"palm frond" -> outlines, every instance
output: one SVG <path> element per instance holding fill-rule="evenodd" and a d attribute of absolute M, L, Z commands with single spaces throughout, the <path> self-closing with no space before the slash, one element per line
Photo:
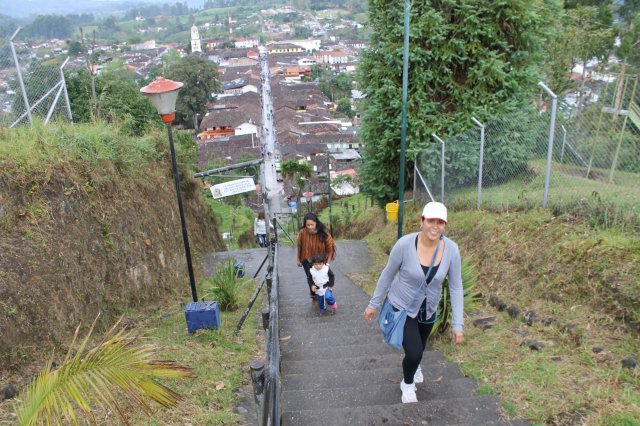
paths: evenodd
<path fill-rule="evenodd" d="M 477 282 L 478 275 L 469 258 L 462 259 L 461 271 L 463 286 L 464 307 L 469 308 L 477 299 L 477 295 L 473 292 L 473 288 Z M 451 328 L 452 324 L 452 309 L 451 305 L 447 278 L 443 284 L 442 297 L 438 309 L 437 321 L 434 325 L 434 331 L 439 334 L 443 334 Z"/>
<path fill-rule="evenodd" d="M 59 368 L 53 371 L 51 359 L 27 388 L 15 409 L 19 426 L 42 424 L 78 424 L 78 414 L 91 419 L 95 406 L 115 412 L 126 425 L 127 421 L 119 404 L 122 399 L 134 402 L 137 407 L 147 413 L 152 413 L 152 408 L 146 401 L 150 399 L 167 408 L 174 407 L 183 397 L 155 380 L 157 378 L 194 377 L 193 371 L 172 361 L 159 361 L 153 359 L 155 347 L 147 344 L 136 345 L 138 339 L 133 331 L 117 330 L 120 324 L 121 318 L 105 335 L 102 341 L 94 349 L 86 350 L 90 337 L 95 325 L 95 321 L 76 351 L 73 350 L 78 337 L 80 326 L 76 329 L 70 348 Z"/>

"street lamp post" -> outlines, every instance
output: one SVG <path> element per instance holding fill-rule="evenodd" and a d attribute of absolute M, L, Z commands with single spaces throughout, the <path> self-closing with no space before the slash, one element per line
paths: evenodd
<path fill-rule="evenodd" d="M 161 117 L 162 121 L 166 124 L 170 147 L 170 151 L 172 163 L 172 169 L 176 191 L 180 217 L 182 228 L 182 233 L 193 301 L 198 302 L 197 292 L 192 264 L 189 242 L 180 187 L 180 183 L 172 133 L 172 123 L 175 118 L 175 105 L 179 91 L 182 87 L 183 83 L 166 79 L 162 77 L 159 77 L 148 85 L 140 89 L 141 93 L 147 96 L 158 112 Z"/>

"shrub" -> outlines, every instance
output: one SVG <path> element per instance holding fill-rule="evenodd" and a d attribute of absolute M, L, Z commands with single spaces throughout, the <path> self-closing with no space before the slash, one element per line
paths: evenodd
<path fill-rule="evenodd" d="M 219 307 L 222 311 L 235 310 L 240 307 L 240 286 L 247 280 L 241 279 L 236 277 L 234 266 L 236 262 L 235 258 L 231 258 L 226 261 L 218 265 L 213 277 L 207 280 L 208 292 L 205 297 L 210 298 L 218 302 Z"/>

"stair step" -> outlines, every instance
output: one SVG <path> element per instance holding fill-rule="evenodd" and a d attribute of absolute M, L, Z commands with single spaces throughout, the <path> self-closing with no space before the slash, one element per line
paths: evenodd
<path fill-rule="evenodd" d="M 318 410 L 283 411 L 281 425 L 286 426 L 302 425 L 309 426 L 340 425 L 369 426 L 386 426 L 419 425 L 442 426 L 499 424 L 499 399 L 492 395 L 467 398 L 454 398 L 443 400 L 421 400 L 417 403 L 411 404 L 397 404 L 343 408 L 325 408 Z"/>
<path fill-rule="evenodd" d="M 335 409 L 340 408 L 382 405 L 401 401 L 401 391 L 398 383 L 380 383 L 375 386 L 320 389 L 314 390 L 282 390 L 282 411 L 288 411 L 288 407 L 303 407 L 307 410 L 316 410 L 330 407 Z M 477 386 L 475 379 L 465 378 L 459 378 L 438 382 L 426 382 L 417 386 L 417 395 L 418 401 L 428 401 L 455 398 L 470 398 Z M 313 380 L 313 374 L 310 374 L 310 380 Z"/>
<path fill-rule="evenodd" d="M 347 328 L 340 326 L 340 324 L 314 327 L 312 323 L 305 323 L 299 326 L 294 326 L 290 324 L 282 324 L 281 322 L 279 332 L 281 338 L 292 336 L 295 340 L 329 338 L 335 338 L 338 336 L 347 338 L 351 336 L 360 335 L 366 335 L 371 336 L 372 342 L 378 337 L 382 340 L 382 335 L 376 324 L 376 329 L 373 326 L 364 328 L 355 327 Z"/>
<path fill-rule="evenodd" d="M 302 360 L 292 360 L 282 364 L 282 375 L 304 373 L 311 375 L 313 371 L 347 371 L 351 370 L 366 371 L 379 368 L 386 368 L 397 365 L 401 365 L 403 355 L 399 352 L 392 352 L 384 355 L 380 355 L 364 354 L 359 357 L 341 359 L 337 363 L 333 358 L 325 359 L 313 358 L 313 366 L 308 359 Z M 424 369 L 428 368 L 429 364 L 436 362 L 442 361 L 444 358 L 442 353 L 437 351 L 424 351 L 423 358 L 421 364 Z"/>
<path fill-rule="evenodd" d="M 382 383 L 391 383 L 399 385 L 402 378 L 402 367 L 399 361 L 396 365 L 383 368 L 370 369 L 366 371 L 358 370 L 340 370 L 336 371 L 315 369 L 297 374 L 282 374 L 282 389 L 287 391 L 300 390 L 328 389 L 346 387 L 364 388 L 370 385 L 376 385 Z M 427 364 L 423 368 L 424 382 L 441 381 L 460 378 L 465 378 L 457 365 L 443 361 L 438 361 Z"/>
<path fill-rule="evenodd" d="M 338 310 L 334 311 L 328 305 L 325 312 L 321 312 L 316 304 L 308 306 L 306 309 L 302 309 L 295 312 L 287 311 L 283 312 L 279 312 L 279 318 L 282 323 L 293 322 L 297 322 L 303 319 L 311 319 L 314 324 L 321 324 L 331 322 L 335 325 L 335 321 L 351 321 L 358 320 L 363 323 L 361 324 L 366 326 L 368 325 L 363 316 L 364 308 L 361 310 L 356 310 L 345 308 L 338 302 Z"/>
<path fill-rule="evenodd" d="M 293 336 L 289 339 L 285 341 L 281 341 L 281 352 L 290 351 L 297 349 L 330 347 L 350 345 L 358 346 L 358 345 L 376 342 L 384 344 L 381 332 L 370 332 L 350 334 L 345 336 L 340 333 L 336 333 L 336 335 L 327 337 L 317 337 L 310 329 L 310 333 L 304 337 L 300 335 Z"/>
<path fill-rule="evenodd" d="M 377 322 L 372 321 L 368 322 L 364 319 L 362 315 L 352 316 L 347 316 L 339 310 L 336 312 L 327 312 L 320 318 L 303 317 L 280 321 L 280 328 L 295 331 L 302 331 L 307 330 L 311 327 L 319 330 L 326 328 L 336 329 L 336 327 L 342 330 L 348 328 L 353 328 L 372 329 L 379 330 Z"/>
<path fill-rule="evenodd" d="M 312 347 L 295 349 L 281 352 L 281 358 L 282 362 L 287 362 L 297 360 L 306 360 L 312 363 L 318 359 L 327 359 L 340 360 L 347 358 L 361 357 L 365 354 L 369 356 L 382 355 L 393 353 L 394 350 L 385 345 L 380 342 L 373 342 L 356 346 L 349 345 L 317 348 Z"/>

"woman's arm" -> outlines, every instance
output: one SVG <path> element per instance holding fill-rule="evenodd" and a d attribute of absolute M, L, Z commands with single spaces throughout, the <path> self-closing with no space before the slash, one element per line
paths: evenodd
<path fill-rule="evenodd" d="M 379 278 L 372 297 L 369 303 L 368 307 L 372 309 L 377 309 L 380 307 L 383 298 L 394 279 L 395 276 L 398 272 L 402 264 L 404 251 L 399 239 L 391 250 L 388 261 Z"/>
<path fill-rule="evenodd" d="M 328 271 L 328 275 L 329 279 L 328 284 L 330 288 L 333 288 L 335 280 L 335 276 L 332 270 L 329 267 Z"/>
<path fill-rule="evenodd" d="M 453 314 L 452 325 L 452 332 L 463 332 L 463 315 L 464 293 L 461 274 L 461 257 L 458 249 L 455 246 L 455 253 L 453 254 L 448 273 L 448 284 Z"/>

